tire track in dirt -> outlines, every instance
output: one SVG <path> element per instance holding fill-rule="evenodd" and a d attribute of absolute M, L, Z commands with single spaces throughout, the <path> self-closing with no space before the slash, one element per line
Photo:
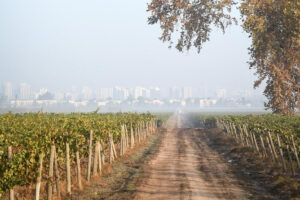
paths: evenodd
<path fill-rule="evenodd" d="M 142 181 L 143 183 L 138 187 L 135 195 L 135 199 L 195 199 L 204 200 L 223 199 L 225 200 L 234 199 L 238 200 L 247 199 L 247 193 L 241 189 L 231 173 L 227 163 L 214 151 L 207 146 L 205 142 L 205 137 L 202 132 L 191 128 L 177 128 L 174 126 L 179 125 L 183 126 L 187 123 L 179 116 L 172 116 L 167 124 L 169 128 L 164 137 L 157 156 L 150 161 L 145 171 L 146 179 Z"/>

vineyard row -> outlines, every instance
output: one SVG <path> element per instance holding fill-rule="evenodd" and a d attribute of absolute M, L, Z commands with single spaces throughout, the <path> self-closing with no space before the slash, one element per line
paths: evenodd
<path fill-rule="evenodd" d="M 143 141 L 150 135 L 156 132 L 157 126 L 157 122 L 155 117 L 149 114 L 119 114 L 79 114 L 63 115 L 57 114 L 51 115 L 45 114 L 15 115 L 10 114 L 0 116 L 1 131 L 0 136 L 0 172 L 1 178 L 0 183 L 2 199 L 8 197 L 12 200 L 16 197 L 25 198 L 23 192 L 27 191 L 35 199 L 52 199 L 54 195 L 59 198 L 63 198 L 71 195 L 73 186 L 82 191 L 83 185 L 82 175 L 86 176 L 85 181 L 89 182 L 92 176 L 100 175 L 106 162 L 111 164 L 117 157 L 125 154 L 128 149 Z M 104 127 L 97 127 L 97 125 L 102 124 Z M 76 177 L 76 180 L 71 181 L 72 177 Z M 25 126 L 19 127 L 22 122 Z M 23 129 L 23 133 L 17 132 Z M 36 129 L 40 127 L 38 131 Z"/>
<path fill-rule="evenodd" d="M 277 165 L 281 167 L 284 173 L 289 173 L 294 176 L 300 173 L 299 149 L 300 139 L 300 116 L 289 116 L 267 115 L 250 115 L 248 116 L 223 116 L 207 117 L 203 120 L 204 126 L 209 128 L 216 127 L 222 130 L 222 132 L 234 138 L 235 141 L 245 147 L 251 148 L 264 158 L 272 160 Z"/>

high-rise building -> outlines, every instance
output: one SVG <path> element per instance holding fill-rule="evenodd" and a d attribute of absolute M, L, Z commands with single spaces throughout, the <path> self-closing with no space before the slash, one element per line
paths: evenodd
<path fill-rule="evenodd" d="M 129 89 L 125 88 L 121 89 L 123 90 L 123 96 L 124 100 L 128 99 L 128 98 L 130 95 Z"/>
<path fill-rule="evenodd" d="M 80 95 L 80 89 L 76 86 L 72 86 L 71 88 L 71 92 L 69 92 L 65 95 L 66 99 L 73 100 L 73 101 L 79 99 Z"/>
<path fill-rule="evenodd" d="M 8 99 L 12 99 L 13 97 L 13 87 L 11 83 L 9 82 L 8 82 L 4 84 L 4 96 Z"/>
<path fill-rule="evenodd" d="M 129 90 L 125 88 L 118 87 L 114 87 L 113 90 L 113 99 L 122 100 L 126 100 L 129 96 Z"/>
<path fill-rule="evenodd" d="M 224 98 L 226 95 L 226 89 L 218 89 L 216 90 L 217 98 Z"/>
<path fill-rule="evenodd" d="M 84 100 L 88 100 L 92 98 L 92 90 L 88 87 L 83 87 L 82 90 L 81 94 L 82 92 L 82 96 Z"/>
<path fill-rule="evenodd" d="M 96 94 L 96 98 L 99 99 L 104 99 L 113 98 L 113 88 L 99 88 L 101 89 L 97 89 Z"/>
<path fill-rule="evenodd" d="M 197 92 L 196 96 L 200 98 L 206 98 L 207 96 L 207 88 L 203 86 L 198 88 L 198 92 Z"/>
<path fill-rule="evenodd" d="M 173 99 L 177 99 L 182 98 L 182 90 L 180 88 L 176 87 L 172 87 L 171 89 L 170 87 L 169 93 L 169 97 Z"/>
<path fill-rule="evenodd" d="M 155 88 L 150 88 L 150 97 L 154 99 L 158 99 L 161 98 L 161 89 L 157 87 Z"/>
<path fill-rule="evenodd" d="M 143 96 L 143 88 L 140 87 L 136 87 L 135 90 L 134 98 L 136 99 Z"/>
<path fill-rule="evenodd" d="M 135 99 L 138 99 L 139 97 L 150 98 L 150 90 L 146 88 L 141 87 L 137 87 L 136 86 L 134 95 Z"/>
<path fill-rule="evenodd" d="M 184 99 L 192 98 L 193 96 L 193 91 L 192 87 L 184 87 L 183 90 L 183 95 Z"/>
<path fill-rule="evenodd" d="M 30 85 L 29 85 L 26 83 L 21 83 L 20 86 L 20 99 L 25 100 L 26 100 L 30 99 L 31 95 L 31 89 Z"/>
<path fill-rule="evenodd" d="M 114 87 L 113 90 L 113 99 L 124 100 L 128 98 L 129 94 L 129 93 L 128 89 L 119 87 Z"/>

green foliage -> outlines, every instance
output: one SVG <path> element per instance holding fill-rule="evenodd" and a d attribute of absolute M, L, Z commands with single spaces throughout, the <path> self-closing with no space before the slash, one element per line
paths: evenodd
<path fill-rule="evenodd" d="M 280 139 L 282 144 L 281 144 L 284 152 L 287 153 L 287 145 L 291 146 L 291 137 L 293 136 L 298 153 L 300 150 L 300 116 L 295 115 L 291 116 L 287 116 L 272 114 L 267 114 L 263 115 L 231 115 L 217 116 L 216 119 L 220 122 L 231 123 L 235 125 L 246 125 L 249 132 L 251 132 L 257 136 L 261 136 L 265 137 L 269 132 L 277 145 L 277 134 Z"/>
<path fill-rule="evenodd" d="M 220 116 L 216 119 L 223 120 L 228 122 L 232 122 L 238 125 L 247 125 L 250 130 L 255 132 L 255 133 L 259 134 L 263 132 L 268 132 L 281 135 L 290 136 L 292 135 L 300 139 L 300 116 L 286 116 L 271 114 L 267 114 L 263 115 L 239 115 L 241 116 L 235 115 Z"/>
<path fill-rule="evenodd" d="M 74 162 L 75 158 L 75 151 L 79 151 L 81 155 L 86 156 L 88 153 L 88 141 L 90 130 L 93 130 L 94 139 L 99 141 L 105 145 L 108 141 L 108 134 L 112 133 L 116 142 L 120 141 L 120 129 L 122 124 L 126 124 L 128 129 L 132 125 L 135 129 L 142 121 L 147 122 L 155 118 L 152 114 L 121 113 L 113 114 L 112 113 L 100 114 L 94 112 L 92 113 L 74 113 L 70 114 L 38 113 L 16 114 L 9 113 L 0 116 L 0 197 L 2 192 L 6 191 L 16 185 L 24 185 L 34 183 L 36 179 L 38 166 L 38 157 L 42 152 L 45 156 L 45 166 L 47 167 L 50 148 L 51 144 L 55 144 L 59 162 L 64 162 L 65 148 L 66 141 L 70 144 L 72 161 Z M 8 159 L 8 148 L 10 145 L 13 150 L 12 159 Z"/>
<path fill-rule="evenodd" d="M 202 126 L 208 128 L 212 128 L 218 127 L 224 129 L 225 132 L 232 131 L 231 127 L 235 127 L 237 132 L 241 131 L 238 127 L 247 130 L 247 132 L 255 135 L 257 139 L 257 144 L 262 144 L 258 138 L 262 137 L 262 139 L 268 137 L 269 133 L 271 137 L 276 148 L 279 146 L 277 135 L 280 139 L 281 147 L 283 151 L 284 157 L 289 158 L 288 151 L 291 151 L 291 146 L 293 149 L 292 136 L 294 139 L 296 152 L 300 152 L 300 115 L 287 116 L 272 114 L 247 114 L 219 115 L 213 114 L 209 115 L 197 114 L 194 113 L 192 117 L 195 121 L 199 121 Z M 295 160 L 297 158 L 291 153 L 291 158 Z"/>

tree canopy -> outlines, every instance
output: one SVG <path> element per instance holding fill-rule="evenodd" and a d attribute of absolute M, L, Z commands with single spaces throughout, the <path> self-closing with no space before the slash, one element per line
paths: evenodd
<path fill-rule="evenodd" d="M 266 108 L 271 109 L 274 113 L 291 114 L 300 109 L 300 71 L 299 67 L 300 59 L 300 0 L 242 0 L 238 1 L 230 0 L 153 0 L 148 6 L 148 11 L 152 14 L 148 19 L 149 24 L 154 24 L 159 23 L 162 30 L 162 34 L 160 38 L 163 42 L 169 42 L 172 47 L 175 40 L 175 47 L 180 51 L 188 50 L 194 46 L 200 53 L 203 43 L 208 41 L 213 26 L 220 28 L 223 32 L 230 25 L 236 21 L 230 14 L 232 8 L 237 5 L 240 10 L 243 21 L 242 26 L 252 39 L 252 43 L 249 49 L 250 59 L 249 63 L 251 68 L 255 69 L 258 78 L 253 87 L 257 87 L 265 80 L 267 85 L 263 93 L 269 101 L 265 103 Z"/>

